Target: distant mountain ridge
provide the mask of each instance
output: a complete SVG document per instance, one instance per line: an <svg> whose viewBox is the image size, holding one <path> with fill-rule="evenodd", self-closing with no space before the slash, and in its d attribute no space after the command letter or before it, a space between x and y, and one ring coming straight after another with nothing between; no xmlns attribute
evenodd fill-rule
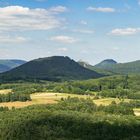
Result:
<svg viewBox="0 0 140 140"><path fill-rule="evenodd" d="M101 69L89 64L90 63L85 62L81 60L77 62L82 66L86 68L97 72L98 73L102 74L103 75L107 75L105 76L109 75L113 75L114 73L107 70Z"/></svg>
<svg viewBox="0 0 140 140"><path fill-rule="evenodd" d="M35 79L48 80L54 81L61 80L78 80L94 78L102 77L103 75L96 72L83 67L73 60L68 57L60 56L52 56L54 57L41 58L33 60L22 65L7 72L0 74L0 79L9 80Z"/></svg>
<svg viewBox="0 0 140 140"><path fill-rule="evenodd" d="M23 64L27 62L23 60L13 59L0 59L0 73L8 71Z"/></svg>
<svg viewBox="0 0 140 140"><path fill-rule="evenodd" d="M97 68L102 68L106 69L106 67L114 65L118 64L117 63L115 60L111 59L108 59L104 60L98 64L94 66Z"/></svg>
<svg viewBox="0 0 140 140"><path fill-rule="evenodd" d="M71 80L81 80L95 78L99 78L99 77L117 74L140 74L140 60L132 62L126 63L117 63L115 60L111 59L107 59L98 64L94 66L91 65L86 62L82 61L76 62L68 57L60 56L52 56L54 57L49 57L36 59L26 63L25 61L19 60L0 60L0 71L7 71L5 72L0 74L0 79L5 80L22 80L31 79L48 80L52 81Z"/></svg>
<svg viewBox="0 0 140 140"><path fill-rule="evenodd" d="M87 63L88 62L80 61L78 62L79 64L89 69L97 72L98 73L106 75L122 74L140 74L140 60L135 61L126 63L117 63L115 60L111 59L108 59L104 60L101 62L95 65L94 66Z"/></svg>
<svg viewBox="0 0 140 140"><path fill-rule="evenodd" d="M96 68L103 69L101 70L109 71L120 74L140 74L140 60L135 61L126 63L118 63L115 61L114 60L110 63L106 63L106 59L105 61L103 61L100 63L94 66Z"/></svg>

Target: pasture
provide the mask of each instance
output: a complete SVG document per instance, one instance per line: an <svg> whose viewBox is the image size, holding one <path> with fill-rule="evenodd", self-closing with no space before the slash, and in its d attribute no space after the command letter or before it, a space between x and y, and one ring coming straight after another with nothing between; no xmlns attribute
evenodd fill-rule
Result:
<svg viewBox="0 0 140 140"><path fill-rule="evenodd" d="M66 98L71 97L75 97L87 99L88 98L92 99L95 104L100 105L106 105L104 106L111 104L112 101L116 101L114 102L119 103L122 101L120 99L116 98L106 98L94 99L95 96L87 95L72 94L64 93L57 93L45 92L41 93L41 92L39 93L31 94L31 97L32 101L22 102L17 101L17 102L0 103L0 106L6 106L11 108L12 107L21 108L19 107L24 107L29 105L38 104L51 104L56 103L63 98L65 99ZM12 91L9 89L7 90L0 90L0 93L3 94L3 93L6 94ZM129 99L124 99L125 102L129 102L131 100Z"/></svg>

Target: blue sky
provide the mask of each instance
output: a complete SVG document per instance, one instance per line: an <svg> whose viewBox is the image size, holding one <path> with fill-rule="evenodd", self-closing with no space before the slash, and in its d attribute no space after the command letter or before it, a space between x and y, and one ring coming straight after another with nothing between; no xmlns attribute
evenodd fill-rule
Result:
<svg viewBox="0 0 140 140"><path fill-rule="evenodd" d="M83 60L88 62L92 64L95 64L105 59L111 58L116 60L119 62L126 62L136 60L140 60L140 0L58 0L0 0L0 59L13 59L17 58L19 59L30 60L35 58L52 56L55 55L61 55L68 56L76 60Z"/></svg>

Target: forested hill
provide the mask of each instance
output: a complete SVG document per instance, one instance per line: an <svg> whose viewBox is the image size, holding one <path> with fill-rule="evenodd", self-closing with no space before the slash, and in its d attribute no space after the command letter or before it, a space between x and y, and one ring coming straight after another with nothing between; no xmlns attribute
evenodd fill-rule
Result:
<svg viewBox="0 0 140 140"><path fill-rule="evenodd" d="M11 59L0 59L0 73L11 70L11 69L19 66L27 62L23 60Z"/></svg>
<svg viewBox="0 0 140 140"><path fill-rule="evenodd" d="M108 59L104 60L98 64L95 65L96 68L104 69L108 69L107 68L117 64L117 62L115 60L111 59Z"/></svg>
<svg viewBox="0 0 140 140"><path fill-rule="evenodd" d="M99 68L96 67L86 62L82 61L78 61L79 64L84 67L93 71L97 71L96 72L101 74L103 75L110 76L108 75L112 75L116 74L110 71Z"/></svg>
<svg viewBox="0 0 140 140"><path fill-rule="evenodd" d="M120 74L136 74L140 73L140 60L136 61L135 61L127 63L111 63L113 64L109 63L104 63L102 62L94 66L96 68L100 68L98 69L109 71Z"/></svg>
<svg viewBox="0 0 140 140"><path fill-rule="evenodd" d="M34 79L38 79L55 81L64 80L79 80L84 79L97 78L102 76L104 76L98 73L83 67L73 60L68 57L58 56L52 56L54 57L41 58L33 60L24 64L23 65L2 74L0 74L0 79L5 80L15 80Z"/></svg>

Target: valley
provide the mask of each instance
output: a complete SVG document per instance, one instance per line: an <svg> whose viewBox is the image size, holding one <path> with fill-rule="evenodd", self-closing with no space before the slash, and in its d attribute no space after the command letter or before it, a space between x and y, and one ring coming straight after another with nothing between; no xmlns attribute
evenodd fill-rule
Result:
<svg viewBox="0 0 140 140"><path fill-rule="evenodd" d="M51 104L58 103L63 97L63 99L67 99L68 97L73 98L75 97L80 98L86 99L90 98L95 104L99 106L99 105L103 105L105 106L111 104L112 101L116 101L114 102L119 103L122 101L117 98L107 98L93 99L96 97L93 95L82 95L76 94L60 93L55 93L43 92L41 93L37 93L31 94L31 99L33 100L24 102L15 101L17 102L12 102L0 103L0 108L1 106L5 107L12 108L12 107L19 108L25 107L30 105L41 104ZM131 100L129 99L125 99L124 102L128 102Z"/></svg>
<svg viewBox="0 0 140 140"><path fill-rule="evenodd" d="M0 3L0 140L140 140L140 18L138 18L140 14L140 0L1 0Z"/></svg>
<svg viewBox="0 0 140 140"><path fill-rule="evenodd" d="M140 124L139 120L140 114L140 74L118 74L101 69L92 70L67 57L50 57L48 58L36 59L11 70L11 71L0 74L0 123L4 125L0 125L0 139L3 140L8 139L15 140L15 138L23 140L31 140L42 139L44 140L48 138L55 140L62 139L67 140L78 139L82 140L95 138L95 140L102 139L108 140L109 139L114 140L115 135L116 140L121 139L121 140L128 139L130 140L134 138L139 139L139 128ZM64 64L59 66L55 64ZM103 65L108 65L108 62ZM7 131L10 132L7 136ZM74 68L70 68L71 65ZM16 129L10 129L14 127Z"/></svg>
<svg viewBox="0 0 140 140"><path fill-rule="evenodd" d="M94 103L98 106L102 105L105 106L109 105L113 102L120 103L121 101L120 99L116 98L106 98L94 99L95 96L87 95L70 94L64 93L48 93L44 92L46 93L36 93L31 95L31 97L32 101L20 102L21 101L12 102L0 103L0 107L8 107L9 109L16 108L21 108L33 105L50 104L57 104L63 97L63 99L67 99L68 97L72 98L76 97L78 98L89 99L89 98L94 101L92 102ZM136 116L140 116L140 108L136 108L136 110L134 107L134 112ZM122 101L126 102L130 102L130 99L125 99ZM0 90L0 93L4 94L3 90Z"/></svg>

